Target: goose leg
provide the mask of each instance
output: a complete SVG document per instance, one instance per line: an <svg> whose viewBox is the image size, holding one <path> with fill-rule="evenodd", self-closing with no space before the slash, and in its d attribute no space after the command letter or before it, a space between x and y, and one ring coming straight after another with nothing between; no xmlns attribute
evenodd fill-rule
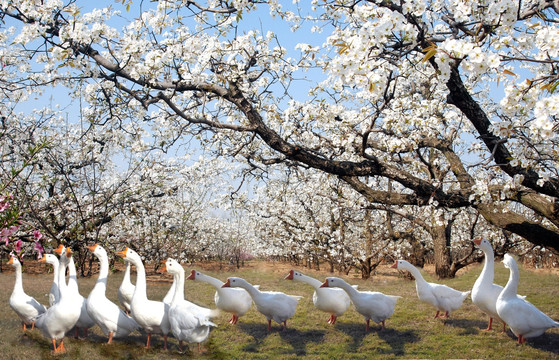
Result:
<svg viewBox="0 0 559 360"><path fill-rule="evenodd" d="M53 337L52 341L53 347L54 352L57 353L57 350L56 341Z"/></svg>
<svg viewBox="0 0 559 360"><path fill-rule="evenodd" d="M502 333L506 333L506 324L503 320L503 328Z"/></svg>
<svg viewBox="0 0 559 360"><path fill-rule="evenodd" d="M59 345L55 351L57 353L62 353L66 352L66 350L63 343L63 339L62 339Z"/></svg>
<svg viewBox="0 0 559 360"><path fill-rule="evenodd" d="M107 344L111 344L114 334L112 331L108 333L110 334L109 335Z"/></svg>
<svg viewBox="0 0 559 360"><path fill-rule="evenodd" d="M32 326L31 330L34 330L35 321L32 322Z"/></svg>
<svg viewBox="0 0 559 360"><path fill-rule="evenodd" d="M164 345L163 349L166 350L167 350L167 341L168 335L166 334L163 335L164 339Z"/></svg>
<svg viewBox="0 0 559 360"><path fill-rule="evenodd" d="M382 320L381 323L381 331L384 330L385 330L385 320Z"/></svg>
<svg viewBox="0 0 559 360"><path fill-rule="evenodd" d="M149 333L147 334L147 338L146 347L144 348L148 349L150 348L151 333Z"/></svg>
<svg viewBox="0 0 559 360"><path fill-rule="evenodd" d="M370 321L368 318L366 321L366 331L369 331L370 329Z"/></svg>
<svg viewBox="0 0 559 360"><path fill-rule="evenodd" d="M271 320L272 319L268 320L268 331L271 331Z"/></svg>
<svg viewBox="0 0 559 360"><path fill-rule="evenodd" d="M281 330L283 330L287 328L287 324L286 321L287 320L283 321L283 325Z"/></svg>
<svg viewBox="0 0 559 360"><path fill-rule="evenodd" d="M487 329L482 330L484 331L488 331L492 330L492 326L493 318L491 317L490 316L488 325Z"/></svg>
<svg viewBox="0 0 559 360"><path fill-rule="evenodd" d="M179 340L179 345L178 343L179 350L182 354L183 351L183 347L182 349L183 343L183 341L181 340Z"/></svg>
<svg viewBox="0 0 559 360"><path fill-rule="evenodd" d="M436 315L435 314L434 318L438 318L439 316L440 311L437 310Z"/></svg>

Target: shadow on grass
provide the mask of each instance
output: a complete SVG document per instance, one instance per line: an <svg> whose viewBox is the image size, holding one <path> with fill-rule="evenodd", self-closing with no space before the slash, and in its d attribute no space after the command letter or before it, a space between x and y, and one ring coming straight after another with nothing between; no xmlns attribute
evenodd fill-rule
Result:
<svg viewBox="0 0 559 360"><path fill-rule="evenodd" d="M457 328L461 328L463 331L458 335L464 335L479 334L483 330L487 328L488 322L481 320L475 320L459 318L451 318L449 319L445 319L444 322L445 326L449 326ZM493 328L498 330L503 324L499 322L495 322Z"/></svg>
<svg viewBox="0 0 559 360"><path fill-rule="evenodd" d="M559 354L559 334L550 332L547 332L540 336L526 339L526 342L522 345L517 344L517 338L510 329L507 329L507 335L510 339L512 347L513 345L520 346L527 346L535 348L540 350L549 352L555 354Z"/></svg>
<svg viewBox="0 0 559 360"><path fill-rule="evenodd" d="M323 341L326 331L322 330L314 330L302 331L295 329L291 329L289 328L279 332L280 336L284 341L292 346L296 355L301 356L307 355L306 347L308 343L314 342L315 343L319 343Z"/></svg>
<svg viewBox="0 0 559 360"><path fill-rule="evenodd" d="M312 342L318 343L323 341L326 331L322 330L316 330L302 331L295 328L287 328L282 330L277 324L272 326L272 332L268 331L266 323L244 323L238 325L242 331L253 337L254 341L244 346L243 350L245 351L254 353L259 351L259 347L263 340L269 335L273 333L279 334L283 341L292 347L296 356L303 356L307 355L306 345Z"/></svg>
<svg viewBox="0 0 559 360"><path fill-rule="evenodd" d="M420 339L414 330L407 330L403 331L388 327L383 330L381 330L380 326L372 325L370 331L366 332L364 323L336 323L336 328L341 331L352 337L353 341L352 343L348 344L348 352L352 353L359 352L364 338L371 333L377 336L387 344L389 349L378 349L379 353L390 354L400 356L405 355L405 348L406 344L413 343L419 341Z"/></svg>

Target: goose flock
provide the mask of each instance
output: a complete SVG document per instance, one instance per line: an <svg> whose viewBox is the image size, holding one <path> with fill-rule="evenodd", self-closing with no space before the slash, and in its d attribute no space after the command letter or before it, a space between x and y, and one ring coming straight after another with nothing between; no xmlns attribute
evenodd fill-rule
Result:
<svg viewBox="0 0 559 360"><path fill-rule="evenodd" d="M173 276L173 284L162 302L147 299L145 269L140 255L129 247L115 254L126 261L125 275L117 293L121 308L106 297L109 264L107 251L97 244L86 248L98 259L100 265L97 282L86 299L79 292L75 266L71 250L61 245L55 250L59 257L47 253L40 261L53 265L54 276L49 295L49 308L44 306L25 293L23 288L21 264L16 256L12 255L8 263L15 267L15 285L9 301L10 306L21 319L24 331L30 326L39 328L44 336L51 340L55 354L65 352L63 338L73 330L77 338L81 329L85 338L89 328L97 325L107 337L109 345L114 338L122 338L137 330L147 334L146 348L150 348L151 334L162 334L164 341L163 347L167 350L167 338L170 334L178 340L180 352L184 342L197 344L200 352L200 344L207 339L212 328L218 326L212 321L222 310L232 315L229 321L234 326L254 303L257 310L265 316L270 330L272 319L286 329L288 320L294 315L301 296L290 295L274 291L261 291L258 285L253 285L240 277L230 277L224 282L195 270L185 279L185 270L176 260L169 258L164 263L164 269ZM521 345L528 338L540 336L549 328L559 327L559 323L549 317L517 293L519 278L518 267L513 257L506 254L502 263L510 270L510 276L505 288L494 283L494 258L492 246L488 240L480 237L474 240L474 245L484 252L485 259L483 268L471 291L459 291L444 285L427 282L416 267L404 260L397 260L391 267L408 271L414 276L418 299L433 306L436 310L435 318L440 317L446 318L460 307L471 292L472 302L489 317L488 331L494 319L503 323L503 332L507 324ZM364 317L367 332L370 328L370 319L385 329L385 321L393 315L399 296L387 295L380 292L362 291L338 277L329 277L323 282L291 269L285 279L306 283L314 288L313 303L317 309L330 315L327 323L335 324L338 317L344 314L352 302L356 311ZM215 309L199 306L185 299L185 280L204 282L215 287ZM136 267L136 284L130 282L130 266ZM70 277L66 281L66 269Z"/></svg>

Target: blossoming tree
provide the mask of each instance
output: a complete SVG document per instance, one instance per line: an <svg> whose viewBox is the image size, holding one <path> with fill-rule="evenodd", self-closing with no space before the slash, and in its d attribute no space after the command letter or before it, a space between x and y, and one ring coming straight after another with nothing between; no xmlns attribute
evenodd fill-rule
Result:
<svg viewBox="0 0 559 360"><path fill-rule="evenodd" d="M91 10L78 1L1 1L0 13L6 25L1 36L3 71L11 71L10 84L26 89L54 85L67 87L71 96L81 97L88 104L82 113L89 123L104 129L107 134L132 134L149 128L151 144L165 150L189 136L218 155L244 160L252 174L261 174L274 165L310 167L339 177L371 203L398 207L410 206L452 217L450 209L473 208L491 224L549 249L559 250L559 219L555 203L559 193L556 117L559 112L559 99L556 93L559 34L555 16L559 10L553 0L490 0L474 2L463 0L356 1L336 0L282 7L281 2L239 1L161 1L147 8L133 1ZM276 23L287 23L295 34L273 33ZM256 24L250 20L266 11L273 20ZM287 48L294 35L302 42ZM443 248L439 256L449 257Z"/></svg>

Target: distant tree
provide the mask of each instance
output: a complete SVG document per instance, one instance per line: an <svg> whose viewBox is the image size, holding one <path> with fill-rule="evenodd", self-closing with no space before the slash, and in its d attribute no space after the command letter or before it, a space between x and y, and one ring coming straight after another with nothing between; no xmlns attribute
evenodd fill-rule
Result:
<svg viewBox="0 0 559 360"><path fill-rule="evenodd" d="M165 150L188 135L217 156L244 159L252 176L264 176L272 165L311 168L339 177L371 203L397 207L415 207L431 213L472 207L493 225L520 236L537 245L559 251L559 219L555 203L559 194L557 135L558 96L556 92L559 39L557 2L550 0L508 1L329 1L309 6L298 4L284 8L277 2L219 2L163 1L146 8L144 3L113 4L105 9L88 11L77 1L24 1L2 3L0 13L5 25L2 38L4 70L12 72L5 88L33 89L41 86L62 85L88 103L83 115L89 124L116 135L150 127L153 145ZM295 31L295 36L271 33L271 22L249 23L253 16L265 16L263 10ZM297 58L281 44L303 32L306 43L297 44ZM128 13L133 19L123 24L120 16ZM308 91L303 94L300 87L309 82ZM494 89L504 89L504 95L498 96ZM18 32L8 26L16 24Z"/></svg>

